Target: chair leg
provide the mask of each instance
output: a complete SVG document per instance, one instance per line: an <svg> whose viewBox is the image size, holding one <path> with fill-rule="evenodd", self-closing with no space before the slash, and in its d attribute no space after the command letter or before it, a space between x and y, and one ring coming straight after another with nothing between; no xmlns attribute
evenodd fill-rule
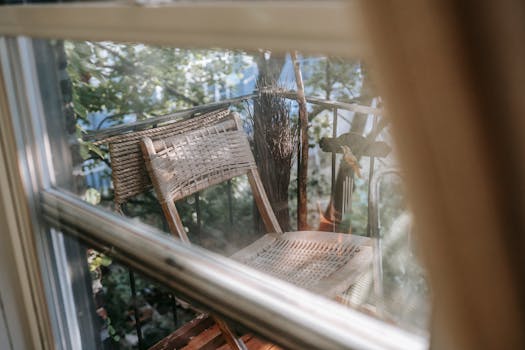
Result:
<svg viewBox="0 0 525 350"><path fill-rule="evenodd" d="M213 318L225 338L226 341L232 350L248 350L246 346L242 340L240 338L236 337L227 324L221 319L215 316L213 316Z"/></svg>
<svg viewBox="0 0 525 350"><path fill-rule="evenodd" d="M177 328L178 328L178 324L177 307L177 301L174 293L173 292L169 292L168 299L169 297L172 309L173 316L172 319L174 323L174 327Z"/></svg>
<svg viewBox="0 0 525 350"><path fill-rule="evenodd" d="M141 350L144 348L142 332L142 327L141 325L139 311L137 305L136 284L134 271L129 268L128 269L129 280L131 292L131 298L132 302L135 321L135 328L137 333L138 341L138 346L139 350ZM120 216L125 216L122 204L116 204L116 210Z"/></svg>
<svg viewBox="0 0 525 350"><path fill-rule="evenodd" d="M166 217L171 231L179 236L180 239L185 242L190 242L187 236L175 206L175 202L170 201L162 204L162 208ZM225 338L226 341L232 350L247 350L247 348L240 338L237 338L225 322L219 318L213 317L221 332Z"/></svg>
<svg viewBox="0 0 525 350"><path fill-rule="evenodd" d="M179 215L176 209L174 202L170 201L161 204L163 211L168 223L171 232L176 235L184 242L189 242L189 239L187 235Z"/></svg>

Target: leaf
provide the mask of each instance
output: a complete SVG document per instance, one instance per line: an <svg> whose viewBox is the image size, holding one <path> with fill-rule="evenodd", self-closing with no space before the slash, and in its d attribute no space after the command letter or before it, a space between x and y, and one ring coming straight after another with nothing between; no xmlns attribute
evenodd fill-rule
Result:
<svg viewBox="0 0 525 350"><path fill-rule="evenodd" d="M93 152L98 155L101 159L104 159L104 154L100 149L99 147L89 142L86 143L89 151Z"/></svg>
<svg viewBox="0 0 525 350"><path fill-rule="evenodd" d="M75 135L81 140L82 135L87 133L87 131L83 129L81 125L77 124L75 126Z"/></svg>
<svg viewBox="0 0 525 350"><path fill-rule="evenodd" d="M73 98L73 108L78 117L84 120L86 120L87 116L87 110L81 103L78 98Z"/></svg>
<svg viewBox="0 0 525 350"><path fill-rule="evenodd" d="M105 155L103 151L97 146L90 142L83 141L80 137L78 140L79 144L79 152L81 157L85 160L90 158L91 157L90 152L92 152L102 159L104 159ZM78 134L78 129L77 132Z"/></svg>
<svg viewBox="0 0 525 350"><path fill-rule="evenodd" d="M83 199L87 202L93 205L97 205L100 203L101 197L100 192L93 188L88 188L90 189L87 189Z"/></svg>
<svg viewBox="0 0 525 350"><path fill-rule="evenodd" d="M103 255L101 259L101 265L106 267L110 265L111 265L112 261L112 259L104 255Z"/></svg>
<svg viewBox="0 0 525 350"><path fill-rule="evenodd" d="M89 158L90 158L89 150L87 145L84 143L80 143L79 146L79 153L82 159L85 160Z"/></svg>

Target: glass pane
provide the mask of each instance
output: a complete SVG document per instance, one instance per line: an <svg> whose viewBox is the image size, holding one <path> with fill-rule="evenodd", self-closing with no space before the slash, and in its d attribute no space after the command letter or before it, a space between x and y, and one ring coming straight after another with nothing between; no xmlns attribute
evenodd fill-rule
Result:
<svg viewBox="0 0 525 350"><path fill-rule="evenodd" d="M64 246L68 253L69 261L82 261L84 265L77 269L70 262L69 267L73 288L77 290L76 303L76 312L77 320L82 326L82 338L90 332L98 335L91 339L82 339L82 346L103 349L165 349L194 348L199 344L214 348L226 347L226 340L210 315L194 307L170 288L152 280L133 270L110 255L63 234L55 228L51 228L48 233L56 241L65 242ZM253 344L272 346L273 344L259 335L255 336L252 331L241 325L228 322L228 327L242 338L248 347ZM91 285L87 286L81 283L84 272L89 272ZM90 307L82 310L81 303L85 302Z"/></svg>
<svg viewBox="0 0 525 350"><path fill-rule="evenodd" d="M319 55L296 55L262 50L250 52L240 50L176 48L106 42L36 41L34 47L52 151L57 185L76 194L91 204L154 226L169 234L188 238L193 243L339 302L342 307L351 307L410 331L425 334L429 317L429 290L413 244L418 234L405 200L388 118L382 114L382 99L377 93L366 62ZM119 326L118 340L112 333L108 337L125 347L135 344L132 328L124 315L129 311L129 272L88 248L87 257L93 281L93 296L105 292L104 313L111 312ZM147 324L153 340L163 336L192 317L170 320L170 293L154 283L138 277L137 287L143 301L156 306L159 318ZM167 209L174 199L181 223ZM305 110L297 92L303 84L306 97ZM280 228L286 233L281 236L265 235ZM147 147L146 137L150 137L152 149ZM269 206L259 199L267 195Z"/></svg>

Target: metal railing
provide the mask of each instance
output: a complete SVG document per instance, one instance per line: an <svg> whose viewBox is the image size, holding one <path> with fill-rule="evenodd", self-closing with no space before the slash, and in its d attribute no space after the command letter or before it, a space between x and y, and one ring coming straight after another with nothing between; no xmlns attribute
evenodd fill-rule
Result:
<svg viewBox="0 0 525 350"><path fill-rule="evenodd" d="M378 304L377 307L378 314L381 316L384 311L384 305L381 305L384 299L383 276L383 258L380 221L379 200L381 180L386 176L391 175L396 175L401 176L401 170L394 168L387 168L379 171L372 176L371 177L369 186L370 186L368 202L369 234L374 242L374 258L373 262L374 286L374 292Z"/></svg>
<svg viewBox="0 0 525 350"><path fill-rule="evenodd" d="M205 113L213 110L230 106L258 98L258 91L253 93L224 100L201 105L165 115L157 116L143 120L131 123L113 126L105 129L92 131L88 132L84 137L85 140L100 143L113 136L128 132L132 132L151 128L163 123L171 122L191 118L199 114ZM325 107L332 112L332 138L338 137L337 128L338 128L339 110L344 110L356 113L371 115L375 118L384 115L384 110L380 108L365 106L355 103L350 103L328 100L316 97L308 96L306 98L307 102L316 105ZM281 89L264 89L263 93L271 93L296 102L297 96L297 91ZM331 151L331 180L330 195L334 199L336 172L336 153ZM201 232L201 212L199 202L199 193L194 195L194 204L197 222L197 234ZM228 203L229 223L233 223L232 196L232 187L230 181L227 188ZM373 166L374 162L372 160L370 174L373 174ZM335 232L336 228L335 221L332 226L332 231ZM345 214L343 209L342 215Z"/></svg>

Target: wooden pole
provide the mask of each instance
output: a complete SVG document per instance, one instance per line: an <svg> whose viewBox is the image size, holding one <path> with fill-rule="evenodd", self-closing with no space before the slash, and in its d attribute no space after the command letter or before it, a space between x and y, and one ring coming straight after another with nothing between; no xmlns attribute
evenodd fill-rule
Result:
<svg viewBox="0 0 525 350"><path fill-rule="evenodd" d="M308 161L308 151L309 147L308 136L308 119L307 104L304 92L304 88L302 76L300 68L300 64L297 59L297 52L291 52L291 57L294 64L294 69L297 87L297 101L299 105L300 140L300 146L298 180L298 211L297 215L298 225L298 230L308 230L307 217L307 183Z"/></svg>
<svg viewBox="0 0 525 350"><path fill-rule="evenodd" d="M336 232L336 222L334 213L334 209L333 205L334 201L336 184L336 153L332 152L331 157L331 192L330 198L329 209L324 213L330 213L327 217L332 223L332 232ZM332 137L335 138L337 137L338 111L338 108L334 108L333 111Z"/></svg>

